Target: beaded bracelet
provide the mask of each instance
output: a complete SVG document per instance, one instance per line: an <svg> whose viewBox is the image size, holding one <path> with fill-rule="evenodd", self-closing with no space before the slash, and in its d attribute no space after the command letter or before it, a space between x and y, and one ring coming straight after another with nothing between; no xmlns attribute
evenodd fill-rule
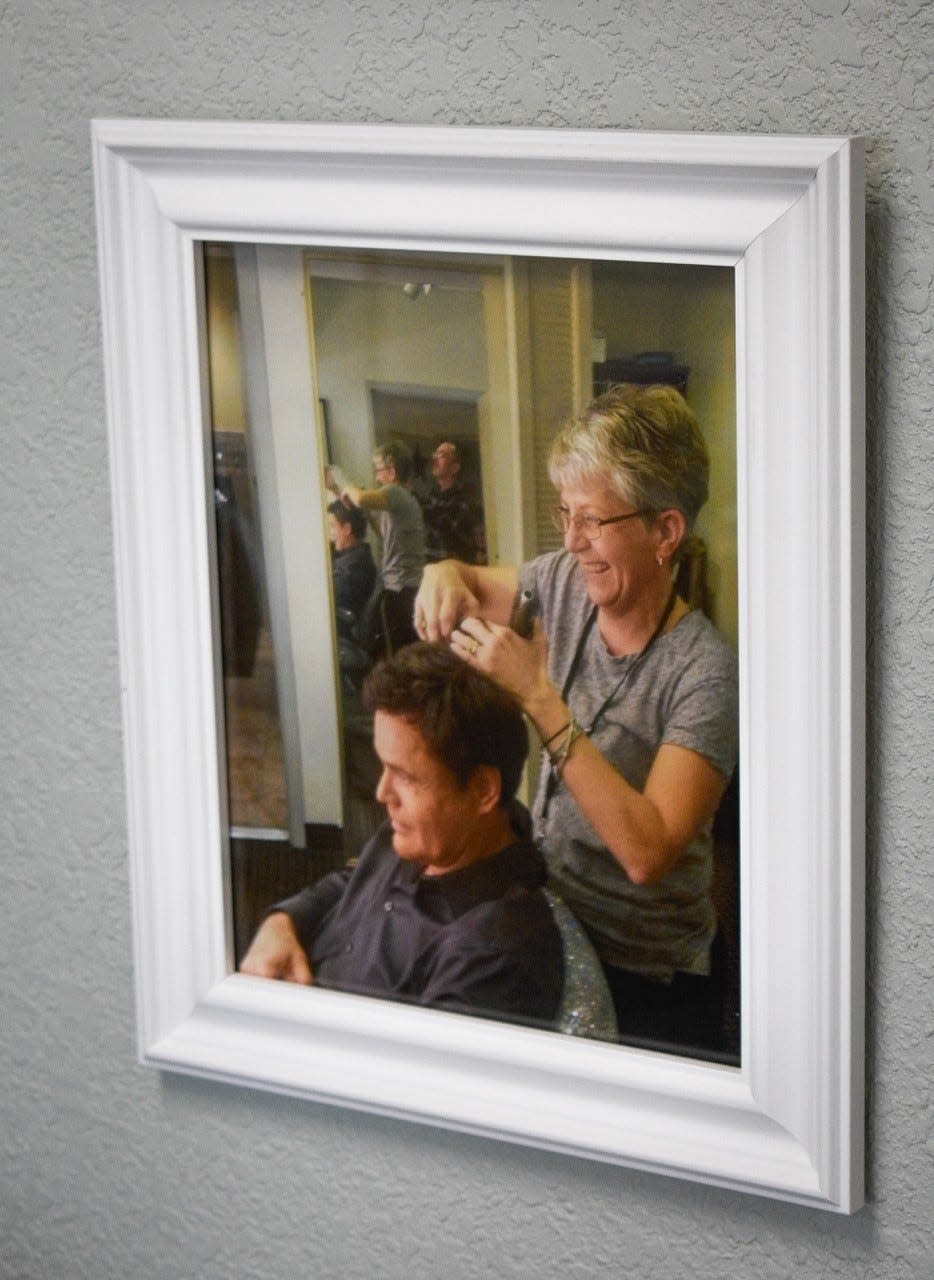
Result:
<svg viewBox="0 0 934 1280"><path fill-rule="evenodd" d="M574 742L580 737L584 735L584 730L573 716L563 731L564 736L559 746L555 748L554 752L548 752L549 761L556 777L560 777L563 768L567 760Z"/></svg>

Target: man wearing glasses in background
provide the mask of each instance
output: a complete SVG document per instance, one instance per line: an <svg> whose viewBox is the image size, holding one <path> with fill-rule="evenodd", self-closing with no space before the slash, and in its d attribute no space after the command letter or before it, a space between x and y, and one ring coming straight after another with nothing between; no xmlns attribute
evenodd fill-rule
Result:
<svg viewBox="0 0 934 1280"><path fill-rule="evenodd" d="M461 459L456 444L447 440L439 444L433 452L431 460L432 488L422 503L427 535L427 561L432 562L451 558L470 564L485 564L487 560L483 510L463 480Z"/></svg>

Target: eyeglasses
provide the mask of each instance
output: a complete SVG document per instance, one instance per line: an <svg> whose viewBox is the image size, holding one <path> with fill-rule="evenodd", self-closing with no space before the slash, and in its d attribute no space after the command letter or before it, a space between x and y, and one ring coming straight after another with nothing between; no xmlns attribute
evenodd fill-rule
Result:
<svg viewBox="0 0 934 1280"><path fill-rule="evenodd" d="M558 506L551 511L552 522L559 533L566 534L572 525L576 533L583 533L586 538L591 541L599 537L604 526L623 522L638 517L656 514L655 509L640 509L626 514L603 518L592 515L572 516L567 508Z"/></svg>

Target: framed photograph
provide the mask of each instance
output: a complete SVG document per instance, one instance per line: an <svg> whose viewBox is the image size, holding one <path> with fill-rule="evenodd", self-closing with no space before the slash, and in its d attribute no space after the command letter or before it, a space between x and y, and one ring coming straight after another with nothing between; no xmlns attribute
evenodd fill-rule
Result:
<svg viewBox="0 0 934 1280"><path fill-rule="evenodd" d="M863 1202L863 161L859 139L412 127L101 120L92 124L116 557L140 1061L152 1066L330 1102L850 1213ZM715 482L682 588L735 644L739 657L739 764L729 893L736 1016L721 1053L595 1039L237 973L263 895L347 856L368 822L348 789L351 715L332 598L324 462L366 478L374 448L402 439L427 485L432 447L455 440L478 496L479 554L490 564L519 564L548 547L546 455L560 419L619 378L679 386L706 428ZM381 314L401 356L374 327Z"/></svg>

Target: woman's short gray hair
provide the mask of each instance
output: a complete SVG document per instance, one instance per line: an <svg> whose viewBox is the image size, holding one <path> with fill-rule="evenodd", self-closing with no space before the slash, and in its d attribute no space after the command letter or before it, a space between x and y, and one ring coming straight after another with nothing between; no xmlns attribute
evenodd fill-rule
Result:
<svg viewBox="0 0 934 1280"><path fill-rule="evenodd" d="M410 477L412 472L412 458L406 446L396 441L390 441L383 445L377 446L373 453L374 460L378 458L381 464L387 468L395 470L397 481L404 484Z"/></svg>
<svg viewBox="0 0 934 1280"><path fill-rule="evenodd" d="M681 393L668 385L618 384L591 402L584 411L567 422L553 442L549 460L549 476L557 488L588 484L601 480L610 485L622 499L637 508L658 511L675 508L684 514L689 532L708 494L709 458L707 448L695 417Z"/></svg>

